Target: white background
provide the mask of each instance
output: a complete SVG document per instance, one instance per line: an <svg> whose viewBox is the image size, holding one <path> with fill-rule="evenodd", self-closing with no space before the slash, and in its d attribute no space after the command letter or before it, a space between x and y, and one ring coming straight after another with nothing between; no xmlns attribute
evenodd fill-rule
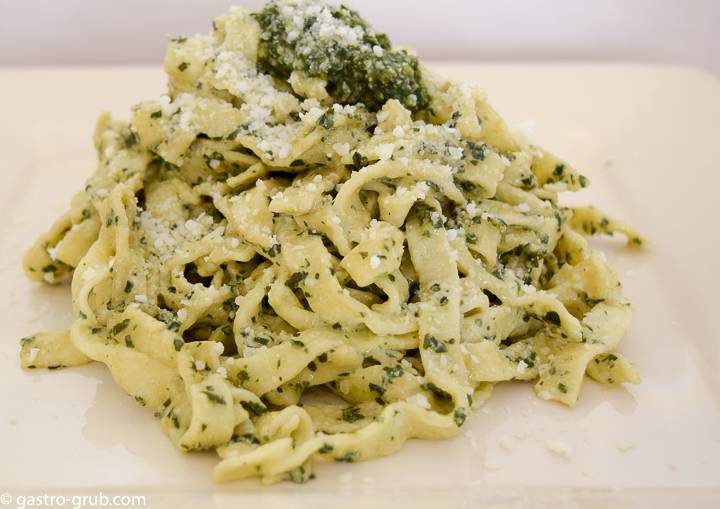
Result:
<svg viewBox="0 0 720 509"><path fill-rule="evenodd" d="M350 3L380 31L388 33L393 44L412 46L423 59L430 61L522 62L541 61L663 63L695 66L720 77L720 0L482 0L354 0ZM263 0L0 0L0 66L150 64L161 64L165 50L164 34L189 35L210 33L212 19L236 4L257 11L264 4Z"/></svg>

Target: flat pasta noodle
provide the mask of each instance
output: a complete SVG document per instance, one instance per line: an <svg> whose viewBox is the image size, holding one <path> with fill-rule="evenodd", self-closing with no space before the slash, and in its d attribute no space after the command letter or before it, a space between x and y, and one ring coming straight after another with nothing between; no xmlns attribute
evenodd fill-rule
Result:
<svg viewBox="0 0 720 509"><path fill-rule="evenodd" d="M169 94L135 106L130 124L101 116L95 135L100 165L64 216L27 252L22 263L29 279L55 284L72 277L73 308L77 318L69 331L39 333L22 340L22 367L58 369L96 361L106 364L115 380L141 404L154 407L170 440L182 451L216 449L221 459L213 474L218 483L259 475L266 484L286 479L302 483L313 477L312 460L317 455L343 462L362 461L397 452L410 437L437 441L458 435L470 412L489 397L496 382L533 379L538 397L575 406L585 372L602 384L640 383L637 368L614 350L632 320L633 309L612 268L579 233L624 233L634 245L647 243L632 227L589 207L569 209L558 204L558 192L579 190L589 183L568 164L510 131L478 86L453 82L424 68L408 50L392 50L386 39L346 7L329 7L316 0L274 0L258 15L237 8L215 20L211 36L169 39L165 67L169 77ZM393 80L348 82L356 70L322 49L332 46L383 64L381 73L403 65L404 75ZM306 60L305 48L328 60Z"/></svg>

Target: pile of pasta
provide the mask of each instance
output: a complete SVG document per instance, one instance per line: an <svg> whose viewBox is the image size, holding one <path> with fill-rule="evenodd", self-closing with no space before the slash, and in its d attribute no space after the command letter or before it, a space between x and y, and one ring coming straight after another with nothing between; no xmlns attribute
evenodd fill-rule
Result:
<svg viewBox="0 0 720 509"><path fill-rule="evenodd" d="M24 368L62 368L94 361L105 363L118 384L140 403L154 408L167 435L181 451L216 449L221 459L213 474L218 483L261 475L263 482L309 480L314 456L348 462L367 460L398 451L409 438L436 440L458 436L470 412L488 399L495 383L515 380L534 381L538 397L575 406L585 373L601 383L639 383L637 367L613 351L632 320L633 308L605 257L590 248L582 233L623 233L633 245L646 242L633 228L591 207L571 209L558 205L558 192L579 190L589 182L564 162L510 129L488 104L486 92L474 85L453 82L421 67L422 82L431 100L428 109L413 113L392 98L378 111L333 102L322 81L295 74L287 82L256 71L259 25L246 11L237 9L216 19L212 35L169 40L165 66L169 79L168 95L135 106L130 123L101 116L94 137L100 164L68 211L25 255L23 265L29 279L55 284L71 278L75 321L69 331L42 332L21 341Z"/></svg>

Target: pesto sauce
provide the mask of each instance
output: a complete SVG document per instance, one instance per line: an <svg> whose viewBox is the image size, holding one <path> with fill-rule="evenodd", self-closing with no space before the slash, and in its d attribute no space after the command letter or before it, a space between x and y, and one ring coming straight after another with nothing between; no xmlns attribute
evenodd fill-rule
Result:
<svg viewBox="0 0 720 509"><path fill-rule="evenodd" d="M342 6L327 5L319 0L311 0L300 6L292 6L293 12L289 16L283 12L288 5L281 0L271 0L260 13L253 15L260 25L262 31L258 51L258 71L287 80L294 71L307 78L320 78L327 81L326 89L336 102L346 104L362 103L371 110L378 111L387 100L395 99L412 111L427 109L429 97L426 89L420 85L419 59L403 50L392 51L388 37L375 31L357 12ZM360 38L322 37L322 33L329 26L341 26L348 29L359 28ZM308 13L318 14L305 16L301 32L292 21L294 16ZM326 9L332 17L323 19Z"/></svg>

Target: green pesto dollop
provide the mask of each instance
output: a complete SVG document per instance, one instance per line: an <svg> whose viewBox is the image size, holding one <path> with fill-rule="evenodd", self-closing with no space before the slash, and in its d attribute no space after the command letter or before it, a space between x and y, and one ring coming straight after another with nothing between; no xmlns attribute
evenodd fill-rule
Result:
<svg viewBox="0 0 720 509"><path fill-rule="evenodd" d="M295 2L284 0L272 0L255 16L262 30L258 51L258 71L287 80L293 71L307 78L320 78L327 81L326 90L335 101L344 104L362 103L371 110L378 111L387 100L395 99L412 111L426 109L429 101L427 90L421 86L418 59L404 50L393 51L387 36L376 32L358 13L344 6L330 6L319 0L302 0Z"/></svg>

